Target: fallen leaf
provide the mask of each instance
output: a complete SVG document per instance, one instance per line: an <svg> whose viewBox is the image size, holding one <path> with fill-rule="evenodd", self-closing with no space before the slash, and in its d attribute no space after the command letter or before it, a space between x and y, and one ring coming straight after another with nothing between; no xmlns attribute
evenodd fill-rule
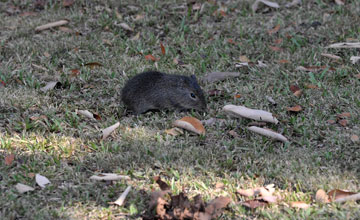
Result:
<svg viewBox="0 0 360 220"><path fill-rule="evenodd" d="M183 131L181 129L177 128L173 128L165 130L165 133L169 135L175 136L182 135L183 133Z"/></svg>
<svg viewBox="0 0 360 220"><path fill-rule="evenodd" d="M298 105L291 107L287 108L287 111L292 112L298 112L302 111L302 107L299 105Z"/></svg>
<svg viewBox="0 0 360 220"><path fill-rule="evenodd" d="M63 7L69 7L73 5L74 1L75 0L63 0Z"/></svg>
<svg viewBox="0 0 360 220"><path fill-rule="evenodd" d="M231 44L236 45L237 44L234 40L230 39L227 39L227 42Z"/></svg>
<svg viewBox="0 0 360 220"><path fill-rule="evenodd" d="M101 120L101 119L100 115L92 113L87 110L76 110L76 114L78 114L82 115L91 119L97 120Z"/></svg>
<svg viewBox="0 0 360 220"><path fill-rule="evenodd" d="M338 5L344 5L345 3L345 1L343 0L335 0L335 3Z"/></svg>
<svg viewBox="0 0 360 220"><path fill-rule="evenodd" d="M310 207L310 205L302 201L294 201L296 202L291 202L290 205L290 207L295 208L306 209Z"/></svg>
<svg viewBox="0 0 360 220"><path fill-rule="evenodd" d="M23 17L33 16L37 16L38 14L38 13L30 11L26 11L28 12L23 12L19 15Z"/></svg>
<svg viewBox="0 0 360 220"><path fill-rule="evenodd" d="M294 94L296 97L300 97L302 93L302 90L297 90L299 91L294 92Z"/></svg>
<svg viewBox="0 0 360 220"><path fill-rule="evenodd" d="M215 185L215 188L218 189L223 189L225 185L225 184L221 182L217 182Z"/></svg>
<svg viewBox="0 0 360 220"><path fill-rule="evenodd" d="M272 97L268 96L265 96L265 97L267 100L268 101L272 104L274 105L278 105L277 104Z"/></svg>
<svg viewBox="0 0 360 220"><path fill-rule="evenodd" d="M343 120L339 120L338 122L341 126L346 127L348 123L349 122L345 119L341 119Z"/></svg>
<svg viewBox="0 0 360 220"><path fill-rule="evenodd" d="M61 85L61 83L60 82L50 81L52 82L48 82L44 87L40 88L41 91L46 92L49 90L51 90L55 88L56 87L62 86Z"/></svg>
<svg viewBox="0 0 360 220"><path fill-rule="evenodd" d="M84 66L91 68L89 69L94 69L94 68L103 66L101 63L97 62L88 62L90 63L86 63Z"/></svg>
<svg viewBox="0 0 360 220"><path fill-rule="evenodd" d="M316 202L321 203L328 203L330 202L329 197L324 190L320 189L316 192L315 198Z"/></svg>
<svg viewBox="0 0 360 220"><path fill-rule="evenodd" d="M36 182L40 187L45 188L46 185L50 183L50 181L46 177L39 174L36 174L35 178Z"/></svg>
<svg viewBox="0 0 360 220"><path fill-rule="evenodd" d="M137 14L134 20L134 21L138 21L143 19L145 16L145 14Z"/></svg>
<svg viewBox="0 0 360 220"><path fill-rule="evenodd" d="M259 199L263 200L269 203L277 203L277 199L278 200L276 196L262 196L257 199Z"/></svg>
<svg viewBox="0 0 360 220"><path fill-rule="evenodd" d="M350 59L352 63L352 64L356 64L360 59L360 56L351 56Z"/></svg>
<svg viewBox="0 0 360 220"><path fill-rule="evenodd" d="M253 109L247 108L243 106L227 105L223 107L223 111L230 115L230 116L237 117L243 117L259 121L264 121L277 124L278 122L278 120L274 117L273 117L272 113L266 111Z"/></svg>
<svg viewBox="0 0 360 220"><path fill-rule="evenodd" d="M277 52L282 51L282 49L276 46L273 46L269 45L268 47L273 51Z"/></svg>
<svg viewBox="0 0 360 220"><path fill-rule="evenodd" d="M170 190L171 189L169 185L163 181L162 181L160 176L155 176L153 179L159 186L162 191Z"/></svg>
<svg viewBox="0 0 360 220"><path fill-rule="evenodd" d="M61 25L58 29L63 32L68 33L74 33L74 30L71 29L67 27L62 26Z"/></svg>
<svg viewBox="0 0 360 220"><path fill-rule="evenodd" d="M350 136L351 141L353 141L355 143L359 142L359 136L355 135L351 135L351 138Z"/></svg>
<svg viewBox="0 0 360 220"><path fill-rule="evenodd" d="M215 199L214 199L207 204L205 208L205 212L211 216L213 218L217 218L221 213L223 208L224 208L229 204L231 200L230 197L225 197L221 196Z"/></svg>
<svg viewBox="0 0 360 220"><path fill-rule="evenodd" d="M115 129L119 127L120 123L118 122L113 125L102 130L103 136L102 135L102 140L106 139Z"/></svg>
<svg viewBox="0 0 360 220"><path fill-rule="evenodd" d="M106 39L101 40L105 43L103 44L109 45L107 46L112 46L112 45L111 41L107 39Z"/></svg>
<svg viewBox="0 0 360 220"><path fill-rule="evenodd" d="M290 88L291 92L295 93L295 92L300 90L300 88L296 85L290 85Z"/></svg>
<svg viewBox="0 0 360 220"><path fill-rule="evenodd" d="M123 205L126 198L131 189L131 186L128 186L125 190L121 195L113 204L115 204L119 206L122 206Z"/></svg>
<svg viewBox="0 0 360 220"><path fill-rule="evenodd" d="M68 24L70 22L67 20L61 20L54 22L39 26L35 28L36 33L37 32L41 31L55 27L56 27Z"/></svg>
<svg viewBox="0 0 360 220"><path fill-rule="evenodd" d="M124 23L120 23L119 26L126 30L133 32L134 30L127 24L123 22Z"/></svg>
<svg viewBox="0 0 360 220"><path fill-rule="evenodd" d="M46 115L41 115L39 116L33 116L29 117L30 120L35 121L48 119Z"/></svg>
<svg viewBox="0 0 360 220"><path fill-rule="evenodd" d="M237 138L241 135L238 134L236 134L238 133L233 130L230 130L229 133L232 137Z"/></svg>
<svg viewBox="0 0 360 220"><path fill-rule="evenodd" d="M360 74L355 75L356 78L359 79L360 79Z"/></svg>
<svg viewBox="0 0 360 220"><path fill-rule="evenodd" d="M5 165L10 166L14 160L15 156L14 154L10 154L6 156L5 157Z"/></svg>
<svg viewBox="0 0 360 220"><path fill-rule="evenodd" d="M126 179L124 180L130 180L130 178L129 176L114 174L116 173L99 173L101 174L91 176L90 179L92 180L103 181L101 180L108 181L114 181Z"/></svg>
<svg viewBox="0 0 360 220"><path fill-rule="evenodd" d="M339 119L350 118L351 117L351 113L347 112L343 112L343 113L337 115L338 120Z"/></svg>
<svg viewBox="0 0 360 220"><path fill-rule="evenodd" d="M28 175L27 176L32 179L35 177L35 173L28 173Z"/></svg>
<svg viewBox="0 0 360 220"><path fill-rule="evenodd" d="M329 48L360 48L360 42L345 42L341 43L338 43L332 44L326 47Z"/></svg>
<svg viewBox="0 0 360 220"><path fill-rule="evenodd" d="M239 57L239 61L242 62L250 63L249 62L251 61L245 56L243 55Z"/></svg>
<svg viewBox="0 0 360 220"><path fill-rule="evenodd" d="M349 201L356 201L360 200L360 193L356 193L356 194L346 196L344 197L338 198L333 202L337 202L339 203Z"/></svg>
<svg viewBox="0 0 360 220"><path fill-rule="evenodd" d="M325 53L323 53L320 55L331 59L337 60L341 60L342 58L339 56L331 54Z"/></svg>
<svg viewBox="0 0 360 220"><path fill-rule="evenodd" d="M278 8L280 7L278 3L269 1L267 0L256 0L253 4L251 8L252 8L253 13L254 13L258 10L259 4L260 3L262 3L266 5L267 6L274 8Z"/></svg>
<svg viewBox="0 0 360 220"><path fill-rule="evenodd" d="M337 189L333 189L335 190L331 190L327 195L329 196L330 201L335 201L348 196L356 194L355 192L350 192Z"/></svg>
<svg viewBox="0 0 360 220"><path fill-rule="evenodd" d="M151 60L155 62L155 61L159 60L152 55L150 54L147 55L145 55L145 59L147 60Z"/></svg>
<svg viewBox="0 0 360 220"><path fill-rule="evenodd" d="M282 135L273 131L272 131L268 129L258 127L254 126L250 126L252 127L248 127L248 131L249 130L262 135L284 142L288 142L288 139Z"/></svg>
<svg viewBox="0 0 360 220"><path fill-rule="evenodd" d="M208 83L212 83L217 81L221 81L231 77L236 77L240 76L240 73L238 72L212 72L210 73L209 73L202 78L203 82Z"/></svg>
<svg viewBox="0 0 360 220"><path fill-rule="evenodd" d="M242 196L248 197L255 196L256 194L254 189L238 189L236 192Z"/></svg>
<svg viewBox="0 0 360 220"><path fill-rule="evenodd" d="M165 48L161 42L160 44L162 55L165 55L166 51L165 52Z"/></svg>
<svg viewBox="0 0 360 220"><path fill-rule="evenodd" d="M273 29L271 29L266 32L270 35L277 33L280 29L280 24L276 25Z"/></svg>
<svg viewBox="0 0 360 220"><path fill-rule="evenodd" d="M205 134L205 129L202 124L198 119L192 117L186 116L179 120L176 120L173 124L174 126L182 128L193 132L199 134Z"/></svg>
<svg viewBox="0 0 360 220"><path fill-rule="evenodd" d="M334 120L327 120L327 123L331 124L335 124L337 122Z"/></svg>
<svg viewBox="0 0 360 220"><path fill-rule="evenodd" d="M35 190L34 188L24 184L18 183L15 185L16 190L20 193L24 193L29 191L33 191Z"/></svg>
<svg viewBox="0 0 360 220"><path fill-rule="evenodd" d="M238 94L234 95L234 98L241 98L243 96L241 94Z"/></svg>
<svg viewBox="0 0 360 220"><path fill-rule="evenodd" d="M268 203L264 201L256 200L256 199L254 200L248 200L242 203L242 205L251 209L254 209L259 207L266 206Z"/></svg>

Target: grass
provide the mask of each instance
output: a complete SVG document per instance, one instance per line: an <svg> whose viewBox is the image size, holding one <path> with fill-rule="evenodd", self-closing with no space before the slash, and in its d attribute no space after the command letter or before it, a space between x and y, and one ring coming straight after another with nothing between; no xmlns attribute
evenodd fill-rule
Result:
<svg viewBox="0 0 360 220"><path fill-rule="evenodd" d="M330 1L306 1L299 7L285 8L252 14L250 1L228 1L226 15L216 14L220 6L207 1L201 10L189 10L184 1L138 1L80 1L65 9L59 1L50 1L41 8L23 1L1 1L0 40L0 79L5 85L0 84L0 167L0 219L95 219L138 218L146 211L151 191L158 188L151 178L160 174L176 194L184 188L190 196L201 193L206 201L220 195L229 195L233 201L220 218L228 219L357 219L360 215L358 203L320 205L315 203L307 210L292 209L287 204L291 201L313 202L316 191L321 188L327 191L336 188L359 192L360 156L359 143L351 142L350 135L360 135L359 99L360 87L358 64L352 65L349 58L358 54L358 49L325 49L328 44L350 40L360 41L359 1L346 1L345 6L339 6ZM127 79L142 71L151 69L187 75L194 74L200 78L211 71L239 71L242 76L211 84L200 84L205 91L219 89L225 93L223 97L208 97L209 113L189 112L155 112L137 116L125 115L125 109L120 100L120 91ZM253 134L245 129L250 120L229 118L221 109L227 103L271 111L278 116L280 124L268 126L290 138L290 144L284 144ZM279 204L250 211L238 203L245 200L235 195L236 189L261 186L274 183L283 200ZM207 136L199 137L188 133L175 137L165 135L164 130L172 127L170 123L186 115L191 115L201 120L217 117L226 121L206 126ZM99 172L117 173L131 176L131 181L93 182L88 177ZM67 27L79 33L68 33L55 28L37 33L33 31L37 26L65 18L70 19ZM268 67L234 68L241 54L247 56L252 62L263 61ZM110 205L129 184L133 187L123 208ZM334 67L336 71L305 72L297 71L296 66L321 66ZM102 119L94 122L74 113L79 108L99 113ZM51 184L42 190L28 173L39 173L50 179ZM352 114L346 127L328 123L344 111ZM118 122L122 125L110 137L102 142L100 130ZM19 194L14 187L17 182L37 188L34 192ZM39 90L49 81L60 81L62 86L44 93ZM288 86L297 84L303 91L302 97L294 97ZM343 62L335 62L320 53L330 53L342 56ZM289 114L286 108L300 104L304 110L296 114ZM11 153L15 154L15 161L9 166L5 165L4 157ZM103 65L92 69L83 65L90 62L97 62ZM282 28L277 33L270 35L266 32L278 25ZM155 63L144 58L148 53L160 59ZM128 31L119 26L122 21L135 30ZM275 107L265 99L269 95L278 103ZM224 190L215 190L217 182L225 183ZM316 84L319 89L307 89L305 84ZM269 45L283 48L280 52L270 50ZM160 41L166 47L166 55L161 54ZM78 76L70 77L73 69L81 70ZM228 133L233 129L240 137L234 138ZM37 15L21 16L22 12L35 12ZM322 24L315 28L310 25L317 21ZM283 64L276 62L283 59L291 62ZM279 45L274 42L280 38L284 40ZM19 11L11 12L11 4ZM140 39L131 40L139 32ZM240 93L240 98L233 97Z"/></svg>

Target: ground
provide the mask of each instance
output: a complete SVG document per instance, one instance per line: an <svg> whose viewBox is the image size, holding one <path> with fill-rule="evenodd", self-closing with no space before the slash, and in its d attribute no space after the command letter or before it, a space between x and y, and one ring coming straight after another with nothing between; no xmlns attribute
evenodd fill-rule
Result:
<svg viewBox="0 0 360 220"><path fill-rule="evenodd" d="M360 136L360 95L359 64L351 64L350 56L359 56L359 49L333 49L325 47L333 43L360 40L360 1L346 1L345 5L339 5L330 0L305 1L300 5L275 9L260 5L256 13L251 12L252 1L181 1L177 0L159 1L78 1L66 8L61 1L2 1L0 5L0 109L0 213L1 219L110 219L123 218L138 219L147 210L150 192L159 188L152 178L159 175L170 185L174 195L185 189L190 197L200 193L207 202L218 196L230 196L232 201L222 214L221 219L360 219L359 202L318 204L313 201L317 189L342 189L356 192L360 191L360 143L350 137ZM120 99L121 88L130 77L145 70L155 70L186 75L194 74L200 79L210 72L239 72L240 76L213 83L200 83L205 93L215 89L222 90L223 96L207 96L208 112L151 112L138 116L127 115ZM253 133L245 128L252 120L231 118L221 110L228 103L272 112L279 120L279 124L266 126L288 137L289 143L281 143ZM240 203L247 199L237 195L235 190L262 186L274 183L277 191L282 197L279 203L249 211ZM163 131L172 128L172 122L184 116L192 116L202 120L214 118L222 119L211 125L205 125L206 135L200 136L186 131L180 136L169 136ZM90 176L99 173L114 173L131 176L131 180L101 182L90 180ZM62 19L68 19L67 29L57 27L37 32L35 27ZM111 205L128 185L133 186L123 207ZM46 176L52 183L43 189L38 186L32 175L37 173ZM101 130L120 121L120 126L105 140L101 140ZM312 206L308 209L300 210L288 207L290 201L304 201ZM77 109L98 113L102 120L91 120L77 113ZM35 191L20 194L14 188L18 182L34 187ZM51 81L61 82L54 89L43 92L41 88ZM322 66L309 72L297 70L299 66ZM235 67L245 59L243 55L254 64L247 67ZM286 109L300 104L302 111L292 114ZM298 98L289 88L294 85L303 91ZM16 157L10 164L5 164L5 157L13 153ZM324 57L322 52L340 56L341 60ZM350 113L341 126L339 115L346 112ZM278 104L274 105L267 100L268 95ZM144 58L150 53L157 61ZM224 187L217 190L216 183L223 183ZM265 63L265 67L257 66L258 61ZM288 1L277 1L283 7ZM85 65L94 62L102 65Z"/></svg>

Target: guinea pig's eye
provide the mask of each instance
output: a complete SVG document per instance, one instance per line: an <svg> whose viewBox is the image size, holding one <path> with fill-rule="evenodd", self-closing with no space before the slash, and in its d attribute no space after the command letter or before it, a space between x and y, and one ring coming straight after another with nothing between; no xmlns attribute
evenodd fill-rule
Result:
<svg viewBox="0 0 360 220"><path fill-rule="evenodd" d="M191 98L195 99L196 97L194 93L192 93L190 94Z"/></svg>

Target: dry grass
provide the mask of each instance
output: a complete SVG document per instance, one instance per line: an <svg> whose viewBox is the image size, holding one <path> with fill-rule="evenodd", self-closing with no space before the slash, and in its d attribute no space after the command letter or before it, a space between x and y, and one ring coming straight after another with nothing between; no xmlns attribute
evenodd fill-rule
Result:
<svg viewBox="0 0 360 220"><path fill-rule="evenodd" d="M228 195L234 200L221 218L226 219L351 219L360 218L359 203L320 205L315 203L308 211L289 208L286 204L291 201L313 202L316 190L322 188L327 191L336 188L359 192L360 145L349 140L351 135L360 135L360 82L357 78L359 64L353 65L349 60L350 56L359 55L359 49L326 49L327 44L349 40L360 41L359 1L346 1L346 6L338 6L331 1L305 1L301 7L284 8L263 13L251 14L250 2L226 1L226 16L214 15L219 6L208 2L201 11L188 12L185 1L168 1L121 1L121 3L96 1L80 1L66 9L58 2L46 4L44 9L35 9L34 4L21 1L1 1L0 40L0 78L6 85L0 84L0 192L2 196L0 213L1 219L71 219L138 218L146 211L150 192L158 187L152 180L153 176L160 175L170 184L174 193L178 193L184 187L191 197L201 192L206 201L220 195ZM189 112L151 112L137 117L124 114L125 110L120 100L120 90L128 78L142 71L150 69L187 75L196 74L199 78L212 71L240 71L242 76L217 83L202 85L204 90L218 89L224 91L224 97L208 97L209 113ZM230 103L273 112L280 120L279 126L269 125L272 129L280 132L291 140L289 144L282 144L254 134L245 129L250 120L228 118L221 110L224 105ZM235 196L236 189L262 186L273 182L284 199L281 203L252 211L246 209L237 202L245 200ZM163 130L171 128L171 122L186 115L191 115L203 120L215 117L226 120L206 127L207 133L204 138L187 133L176 137L165 135ZM64 18L71 20L68 27L82 35L63 32L57 28L35 33L36 26ZM106 182L92 182L88 177L99 172L117 173L131 176L132 181ZM264 61L268 67L234 68L240 55L246 55L252 62ZM124 207L109 206L128 185L133 185ZM44 189L39 188L28 173L39 173L49 178L52 184ZM105 142L100 140L100 130L118 121L122 124ZM95 122L75 114L76 109L85 109L101 114L102 120ZM307 73L294 70L300 66L333 66L336 70ZM347 127L327 123L342 112L350 112ZM17 182L36 187L36 191L21 195L13 188ZM39 90L46 82L60 80L62 87L44 93ZM325 52L341 56L344 60L339 64L320 55ZM6 166L2 157L12 152L17 156L11 166ZM297 114L289 114L286 108L297 104L303 106L303 111ZM294 83L304 91L301 97L295 97L289 89ZM104 66L92 69L83 65L90 62L99 62ZM161 59L156 63L143 59L147 53ZM6 12L10 4L19 8L18 14ZM279 24L281 29L271 36L266 32ZM135 31L127 31L118 25L124 21ZM217 181L225 184L223 191L214 189ZM276 106L270 105L265 96L270 96L277 102ZM80 69L81 75L70 77L72 69ZM268 45L282 47L282 52L272 51ZM36 11L34 16L21 16L21 12ZM306 89L305 84L316 84L320 89ZM166 56L161 55L160 42L166 47ZM240 136L236 139L228 133L234 129ZM174 57L186 65L180 65L173 63ZM277 63L283 58L291 62L286 64ZM139 40L131 40L137 33L141 33ZM320 27L312 27L313 22L321 22ZM280 45L273 43L280 38L284 39ZM145 15L142 19L136 20L136 15ZM41 120L31 120L42 115ZM237 94L241 94L241 98L233 98Z"/></svg>

